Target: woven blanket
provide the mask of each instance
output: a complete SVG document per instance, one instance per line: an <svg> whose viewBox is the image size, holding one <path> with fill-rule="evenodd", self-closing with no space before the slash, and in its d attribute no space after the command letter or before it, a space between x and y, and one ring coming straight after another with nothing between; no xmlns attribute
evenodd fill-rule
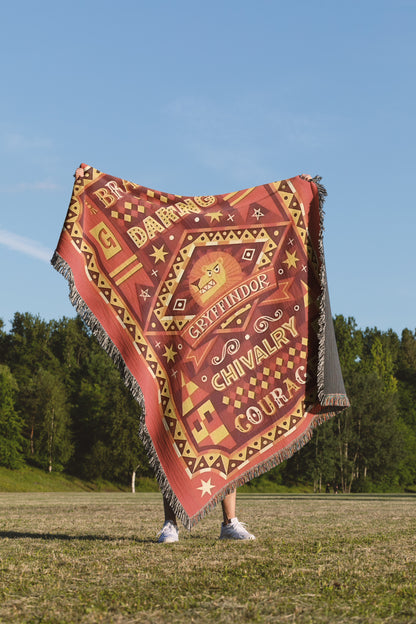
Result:
<svg viewBox="0 0 416 624"><path fill-rule="evenodd" d="M311 436L314 427L348 405L340 369L329 303L322 241L324 188L318 178L311 182L297 177L222 195L184 196L161 192L98 171L85 165L85 178L76 179L65 223L52 263L69 281L71 299L76 309L120 368L126 382L143 408L139 431L162 491L184 524L190 527L230 491L293 455Z"/></svg>

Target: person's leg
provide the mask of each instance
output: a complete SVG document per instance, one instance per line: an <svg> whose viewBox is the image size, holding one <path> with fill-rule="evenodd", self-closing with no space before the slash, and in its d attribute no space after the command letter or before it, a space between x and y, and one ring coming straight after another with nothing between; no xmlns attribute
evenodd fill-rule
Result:
<svg viewBox="0 0 416 624"><path fill-rule="evenodd" d="M244 523L240 522L236 516L236 489L224 498L222 502L223 521L221 528L220 539L247 540L254 540L255 536L247 531Z"/></svg>
<svg viewBox="0 0 416 624"><path fill-rule="evenodd" d="M224 524L228 524L232 518L235 518L236 514L236 490L235 490L229 494L223 499L222 504L223 518Z"/></svg>
<svg viewBox="0 0 416 624"><path fill-rule="evenodd" d="M178 541L178 528L176 522L176 516L167 499L163 495L164 514L165 518L164 525L158 539L158 543L172 543Z"/></svg>
<svg viewBox="0 0 416 624"><path fill-rule="evenodd" d="M175 525L176 525L176 516L170 505L170 504L167 499L163 495L164 512L164 516L165 522L170 522Z"/></svg>

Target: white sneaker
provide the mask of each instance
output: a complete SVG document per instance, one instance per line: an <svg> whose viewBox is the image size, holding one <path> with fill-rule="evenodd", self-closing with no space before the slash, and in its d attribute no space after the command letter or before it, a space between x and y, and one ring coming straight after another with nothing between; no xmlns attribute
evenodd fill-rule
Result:
<svg viewBox="0 0 416 624"><path fill-rule="evenodd" d="M179 539L178 534L178 528L175 524L170 521L166 521L163 526L163 528L159 535L158 543L169 543L178 542Z"/></svg>
<svg viewBox="0 0 416 624"><path fill-rule="evenodd" d="M239 522L237 517L231 519L229 523L226 524L222 523L221 528L220 539L248 540L256 540L255 536L247 531L245 523Z"/></svg>

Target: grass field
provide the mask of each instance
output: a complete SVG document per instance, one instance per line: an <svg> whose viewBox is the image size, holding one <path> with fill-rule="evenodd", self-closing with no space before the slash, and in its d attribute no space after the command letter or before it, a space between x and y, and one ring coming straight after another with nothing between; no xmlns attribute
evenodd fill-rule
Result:
<svg viewBox="0 0 416 624"><path fill-rule="evenodd" d="M0 493L0 623L136 623L321 622L416 623L416 497L411 495L350 496L338 495L242 495L238 497L239 517L247 522L258 538L254 543L219 542L220 509L216 509L189 532L182 528L179 544L159 545L153 542L162 522L161 496L157 494L101 493Z"/></svg>
<svg viewBox="0 0 416 624"><path fill-rule="evenodd" d="M107 491L105 492L127 491L131 491L131 486L127 484L124 486L106 481L86 481L64 473L54 472L49 473L44 470L25 465L20 468L13 470L0 466L0 493L5 492L78 492ZM155 479L144 477L138 477L136 480L136 491L158 492L158 487Z"/></svg>

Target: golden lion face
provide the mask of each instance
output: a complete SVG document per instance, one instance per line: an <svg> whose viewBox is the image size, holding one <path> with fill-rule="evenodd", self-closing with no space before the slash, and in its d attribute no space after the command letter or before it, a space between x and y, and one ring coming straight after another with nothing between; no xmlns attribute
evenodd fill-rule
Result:
<svg viewBox="0 0 416 624"><path fill-rule="evenodd" d="M229 253L214 252L210 252L196 262L189 275L190 289L192 295L199 305L205 305L212 299L219 296L238 283L241 276L241 270L237 261Z"/></svg>
<svg viewBox="0 0 416 624"><path fill-rule="evenodd" d="M204 303L216 294L219 289L226 283L226 275L221 256L218 260L212 263L202 266L202 274L197 285L193 285L199 292L200 298L203 304Z"/></svg>

